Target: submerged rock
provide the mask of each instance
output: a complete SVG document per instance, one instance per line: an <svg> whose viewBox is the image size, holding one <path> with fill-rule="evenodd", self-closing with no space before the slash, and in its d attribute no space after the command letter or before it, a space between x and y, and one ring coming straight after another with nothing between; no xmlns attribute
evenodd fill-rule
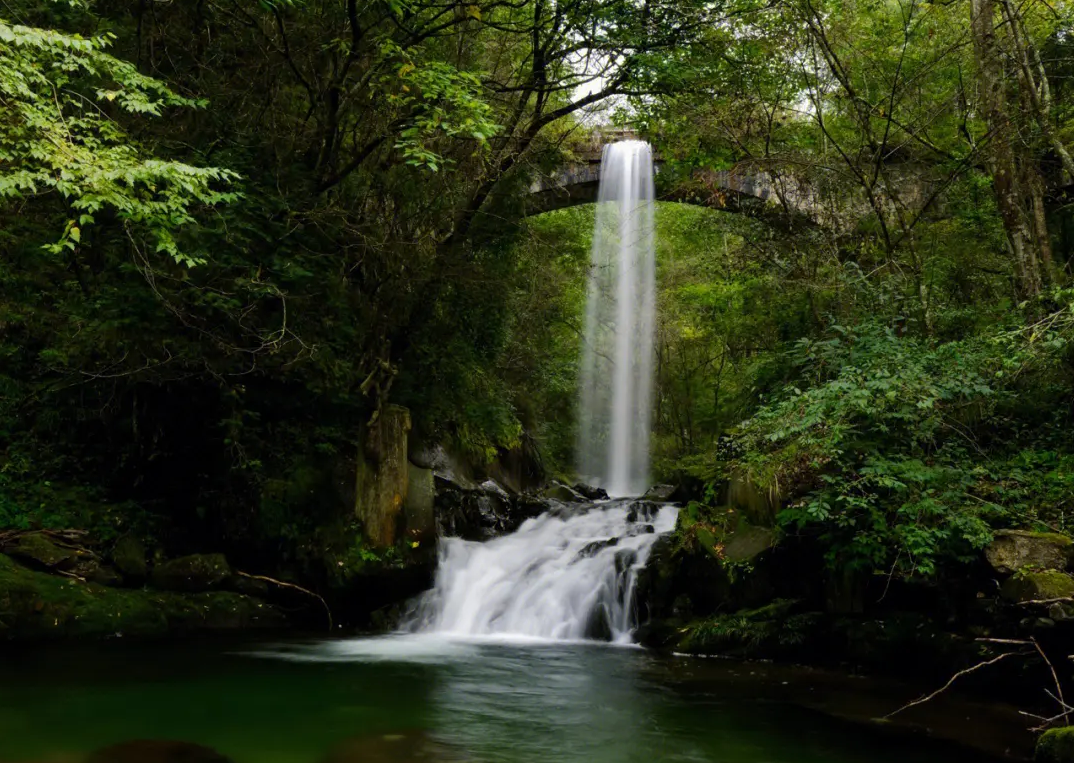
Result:
<svg viewBox="0 0 1074 763"><path fill-rule="evenodd" d="M211 590L218 588L231 577L231 570L225 557L221 554L195 554L160 563L154 568L150 580L152 585L158 589L170 591L199 592Z"/></svg>
<svg viewBox="0 0 1074 763"><path fill-rule="evenodd" d="M232 763L230 759L210 748L188 742L165 740L134 740L110 746L94 753L87 759L86 763Z"/></svg>
<svg viewBox="0 0 1074 763"><path fill-rule="evenodd" d="M351 739L340 744L322 759L322 763L463 763L467 758L435 739L425 730L405 730L397 733L381 734Z"/></svg>
<svg viewBox="0 0 1074 763"><path fill-rule="evenodd" d="M1066 571L1071 568L1071 563L1074 558L1074 540L1067 536L1056 533L1043 533L1015 530L1002 530L995 533L994 540L985 549L985 557L994 570L1001 574L1010 574L1025 568Z"/></svg>

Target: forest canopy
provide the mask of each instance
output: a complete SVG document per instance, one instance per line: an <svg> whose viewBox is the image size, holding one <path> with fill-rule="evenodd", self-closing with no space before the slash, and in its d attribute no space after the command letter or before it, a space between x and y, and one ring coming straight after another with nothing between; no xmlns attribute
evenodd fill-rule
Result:
<svg viewBox="0 0 1074 763"><path fill-rule="evenodd" d="M319 491L330 474L367 447L360 432L389 402L410 408L418 441L443 444L478 465L523 447L538 451L550 473L571 476L576 369L592 216L586 207L531 217L530 186L576 160L612 126L651 141L661 158L660 194L686 203L659 207L659 324L654 477L699 485L690 521L709 522L731 488L749 491L766 522L821 539L830 564L935 576L983 544L997 526L1064 527L1074 493L1074 289L1074 36L1074 7L1064 1L774 0L202 0L190 3L8 0L0 15L0 528L83 526L106 535L131 529L180 547L205 538L240 555L309 565L326 541L361 546L362 527L328 511ZM774 191L764 208L795 220L730 212L725 194L710 181L718 171L768 177Z"/></svg>

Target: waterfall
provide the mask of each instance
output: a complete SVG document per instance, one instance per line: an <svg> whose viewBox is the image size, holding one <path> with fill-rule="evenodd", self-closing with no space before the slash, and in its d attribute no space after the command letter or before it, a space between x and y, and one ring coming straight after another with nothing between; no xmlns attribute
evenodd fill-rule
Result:
<svg viewBox="0 0 1074 763"><path fill-rule="evenodd" d="M653 153L647 143L631 140L604 146L592 250L580 387L578 471L584 481L606 488L612 495L640 495L648 486L650 421L651 417L655 297Z"/></svg>
<svg viewBox="0 0 1074 763"><path fill-rule="evenodd" d="M677 509L648 502L613 502L576 509L558 508L526 521L515 533L481 543L454 538L441 539L439 564L434 588L419 599L415 612L404 622L403 630L471 637L526 637L562 640L597 638L628 644L638 623L633 599L638 573L644 566L657 537L674 529Z"/></svg>

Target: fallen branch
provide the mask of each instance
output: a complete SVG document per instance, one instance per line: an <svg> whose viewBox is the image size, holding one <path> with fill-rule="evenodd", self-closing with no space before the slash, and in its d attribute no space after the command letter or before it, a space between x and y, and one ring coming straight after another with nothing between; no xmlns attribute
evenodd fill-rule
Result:
<svg viewBox="0 0 1074 763"><path fill-rule="evenodd" d="M910 708L930 701L945 691L959 678L980 669L996 663L1005 658L1018 654L1018 652L1007 652L992 659L978 664L955 674L944 686L928 695L922 697L907 704L882 717L886 720L901 712Z"/></svg>
<svg viewBox="0 0 1074 763"><path fill-rule="evenodd" d="M333 628L333 617L327 602L319 595L307 589L295 584L289 583L265 576L251 574L240 571L235 571L236 574L242 577L271 583L279 586L296 590L317 599L321 603L325 610L327 617L329 631L331 632Z"/></svg>

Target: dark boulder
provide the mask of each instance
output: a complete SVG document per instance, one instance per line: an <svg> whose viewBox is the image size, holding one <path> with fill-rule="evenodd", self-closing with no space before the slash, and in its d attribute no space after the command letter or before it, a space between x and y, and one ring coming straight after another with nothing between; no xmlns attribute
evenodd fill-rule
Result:
<svg viewBox="0 0 1074 763"><path fill-rule="evenodd" d="M580 494L565 484L557 482L554 482L542 491L541 496L547 499L558 501L562 503L582 503L587 500Z"/></svg>
<svg viewBox="0 0 1074 763"><path fill-rule="evenodd" d="M661 503L666 503L672 501L677 490L675 485L659 484L652 487L642 496L643 500Z"/></svg>
<svg viewBox="0 0 1074 763"><path fill-rule="evenodd" d="M93 559L89 559L76 564L72 571L76 575L88 581L101 585L115 587L123 585L124 579L116 570Z"/></svg>
<svg viewBox="0 0 1074 763"><path fill-rule="evenodd" d="M593 501L605 500L609 499L609 494L602 488L592 486L582 483L578 483L573 486L573 490L580 495L588 500Z"/></svg>
<svg viewBox="0 0 1074 763"><path fill-rule="evenodd" d="M231 577L231 570L225 557L221 554L196 554L162 562L155 566L150 579L153 587L161 590L191 592L199 592L212 590L218 588Z"/></svg>
<svg viewBox="0 0 1074 763"><path fill-rule="evenodd" d="M95 752L87 759L86 763L231 763L230 759L210 748L188 742L165 740L134 740L113 745Z"/></svg>
<svg viewBox="0 0 1074 763"><path fill-rule="evenodd" d="M356 738L342 742L323 759L321 763L462 763L468 759L465 755L434 738L427 731L409 729L389 734L380 734Z"/></svg>
<svg viewBox="0 0 1074 763"><path fill-rule="evenodd" d="M583 547L579 553L579 558L590 558L595 556L604 549L616 546L619 542L619 538L611 538L590 542Z"/></svg>
<svg viewBox="0 0 1074 763"><path fill-rule="evenodd" d="M130 535L125 535L117 540L111 555L112 561L117 570L127 579L134 582L140 582L145 580L147 576L146 548L141 541Z"/></svg>
<svg viewBox="0 0 1074 763"><path fill-rule="evenodd" d="M628 508L627 521L632 523L641 522L650 522L656 517L662 507L653 501L643 500L639 500L628 504Z"/></svg>
<svg viewBox="0 0 1074 763"><path fill-rule="evenodd" d="M37 568L64 570L72 569L84 554L78 551L60 546L56 544L44 535L37 533L28 533L18 537L15 542L5 547L4 552L16 559Z"/></svg>
<svg viewBox="0 0 1074 763"><path fill-rule="evenodd" d="M526 520L544 513L548 508L548 504L531 496L523 495L510 495L498 484L490 480L475 488L468 487L437 474L436 481L435 510L438 536L443 537L459 537L467 540L482 541L515 531Z"/></svg>

